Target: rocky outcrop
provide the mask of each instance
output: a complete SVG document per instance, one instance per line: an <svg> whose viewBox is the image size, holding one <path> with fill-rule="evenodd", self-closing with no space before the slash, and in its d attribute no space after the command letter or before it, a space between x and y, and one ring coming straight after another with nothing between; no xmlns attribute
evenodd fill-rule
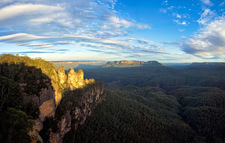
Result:
<svg viewBox="0 0 225 143"><path fill-rule="evenodd" d="M113 63L120 64L145 64L145 62L137 61L129 61L124 60L120 61L117 61Z"/></svg>
<svg viewBox="0 0 225 143"><path fill-rule="evenodd" d="M70 132L76 132L76 131L80 125L84 124L85 120L86 120L87 116L91 115L91 114L93 110L96 106L97 105L104 100L105 100L104 89L104 88L103 84L99 83L95 84L92 84L91 87L86 87L80 91L76 92L72 92L67 95L62 100L62 101L57 108L56 113L55 120L57 120L57 124L58 130L54 132L51 132L49 136L49 142L52 143L62 143L66 134ZM72 134L68 136L74 136L74 134ZM62 114L59 113L63 111L64 113ZM75 97L72 96L77 96Z"/></svg>
<svg viewBox="0 0 225 143"><path fill-rule="evenodd" d="M18 87L19 94L22 103L24 104L19 104L19 106L25 106L20 108L16 106L14 108L22 109L27 112L32 116L34 124L32 130L28 133L33 142L44 142L47 140L42 136L49 136L48 142L62 142L65 135L67 133L72 129L76 129L79 125L83 124L87 116L91 114L91 110L94 108L97 103L101 101L104 89L103 88L103 84L99 84L93 79L84 79L84 72L80 69L76 72L72 69L66 74L63 66L59 68L58 73L52 64L46 61L39 59L31 59L28 57L24 57L9 55L4 55L0 57L0 72L2 77L3 75L2 81L6 79L15 83L15 87ZM60 118L58 118L56 110L58 110L58 104L61 110ZM69 99L67 98L67 94L63 93L72 93L76 91L78 93L74 96L75 95L68 95ZM66 101L63 105L60 102L63 96ZM51 126L57 123L55 127Z"/></svg>
<svg viewBox="0 0 225 143"><path fill-rule="evenodd" d="M71 129L76 128L85 121L87 116L91 114L91 110L93 109L92 103L98 103L103 99L98 97L103 94L104 89L101 85L97 88L91 89L82 95L77 95L82 97L77 101L79 106L76 107L74 106L64 111L65 113L61 119L55 118L57 112L56 111L57 106L59 105L62 98L62 91L72 91L76 89L81 89L88 85L93 84L94 86L95 80L90 78L90 80L86 79L84 81L84 73L81 69L76 72L71 68L69 72L65 75L64 67L60 67L58 71L58 76L53 78L54 81L58 80L58 84L55 84L55 82L50 83L50 81L45 81L47 87L42 89L39 93L39 96L35 95L32 95L32 100L36 102L39 106L40 115L38 120L35 120L35 124L32 131L30 131L30 135L32 138L33 142L37 141L42 142L42 139L39 133L43 128L43 123L46 118L54 118L55 122L57 122L58 129L56 133L51 131L48 142L54 143L62 142L64 137L66 133L68 133ZM50 127L48 131L52 130ZM70 102L65 104L71 104ZM72 124L72 122L75 123L76 124ZM55 89L55 92L52 90ZM25 86L25 84L22 85ZM50 86L53 85L53 87Z"/></svg>
<svg viewBox="0 0 225 143"><path fill-rule="evenodd" d="M32 143L37 143L38 142L43 143L42 137L39 135L39 131L43 128L43 126L42 122L38 119L36 119L35 121L34 119L34 124L33 128L29 133L30 138L31 136Z"/></svg>
<svg viewBox="0 0 225 143"><path fill-rule="evenodd" d="M30 98L39 106L40 106L45 102L49 100L54 99L54 93L53 89L51 85L51 80L49 79L43 79L42 85L43 83L45 87L40 89L38 94L36 94L30 95ZM28 88L27 85L27 83L21 83L19 84L20 86L22 91L27 88Z"/></svg>
<svg viewBox="0 0 225 143"><path fill-rule="evenodd" d="M83 79L80 79L82 80L78 82L78 74L73 70L75 69L71 68L67 75L68 75L68 82L67 80L68 88L72 90L73 90L79 87L79 82L83 82Z"/></svg>
<svg viewBox="0 0 225 143"><path fill-rule="evenodd" d="M74 106L64 111L65 113L61 119L55 118L57 105L58 106L62 98L62 93L65 91L72 91L76 89L81 89L88 85L96 83L94 79L84 79L84 73L80 68L76 73L72 67L66 75L64 67L60 67L58 71L54 70L53 69L51 78L38 79L36 82L37 87L39 87L39 84L43 86L43 88L39 88L37 93L30 95L30 98L38 105L40 113L39 118L34 120L35 123L32 130L28 133L32 139L32 142L45 142L39 134L39 132L45 128L43 124L46 118L53 118L57 123L58 128L57 132L51 132L49 142L62 142L65 135L67 133L73 128L77 128L79 124L83 124L86 119L87 115L91 114L92 105L91 104L95 102L96 103L100 102L99 96L103 94L103 88L99 86L99 89L91 89L82 95L78 95L82 97L77 101L79 106ZM28 83L19 83L20 87L23 92L28 92L29 87ZM69 101L67 104L71 104ZM76 123L74 122L76 119ZM48 129L51 130L53 129Z"/></svg>
<svg viewBox="0 0 225 143"><path fill-rule="evenodd" d="M65 68L64 67L60 67L57 73L58 73L57 77L53 77L51 78L55 80L54 81L58 80L57 84L56 85L53 81L52 84L52 85L55 90L55 97L56 107L59 104L62 98L62 91L69 90L74 90L78 88L83 88L85 85L90 84L95 82L94 79L89 79L91 80L85 79L84 78L84 74L83 70L79 69L76 73L73 68L70 69L66 75L65 70Z"/></svg>
<svg viewBox="0 0 225 143"><path fill-rule="evenodd" d="M59 78L59 83L61 86L61 88L65 88L66 86L67 81L67 77L65 73L65 68L64 67L60 67L58 70L58 78L59 76L58 80Z"/></svg>

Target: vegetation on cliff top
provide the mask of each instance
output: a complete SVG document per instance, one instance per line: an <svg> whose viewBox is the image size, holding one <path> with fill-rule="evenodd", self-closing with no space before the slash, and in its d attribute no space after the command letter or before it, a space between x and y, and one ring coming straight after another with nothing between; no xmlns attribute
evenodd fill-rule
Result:
<svg viewBox="0 0 225 143"><path fill-rule="evenodd" d="M45 74L43 74L43 71L50 75L49 70L44 70L50 67L52 67L50 63L40 59L33 60L28 57L22 57L10 55L2 55L0 58L0 87L1 91L0 98L0 142L30 142L31 140L28 134L34 124L32 120L38 118L39 114L39 109L37 103L32 100L31 96L35 95L40 96L39 94L42 88L47 88L46 83L50 83L50 78ZM43 70L39 69L42 68Z"/></svg>
<svg viewBox="0 0 225 143"><path fill-rule="evenodd" d="M5 55L1 55L0 60L1 65L2 63L15 64L19 64L23 63L27 66L37 67L35 68L40 69L41 69L43 73L47 75L49 77L50 77L55 74L54 72L55 68L53 64L44 60L39 58L33 59L30 58L26 56L22 56L7 54L3 54Z"/></svg>
<svg viewBox="0 0 225 143"><path fill-rule="evenodd" d="M41 98L42 90L50 90L47 88L53 88L58 94L62 94L60 92L68 90L68 86L63 88L60 84L58 75L52 63L50 63L41 59L32 59L28 57L23 57L11 55L2 55L0 58L0 87L1 91L0 98L0 142L29 142L32 140L28 134L34 124L33 119L37 119L39 116L39 107L41 102ZM84 80L83 77L84 75L82 70L78 70L77 75L76 82L81 82L80 88L87 84L90 84L95 82L93 79L89 80ZM88 85L84 90L84 91L89 88L94 85ZM68 79L73 80L74 77L67 77ZM57 100L58 101L62 100L60 96ZM53 94L48 96L54 98ZM96 81L95 85L98 84Z"/></svg>

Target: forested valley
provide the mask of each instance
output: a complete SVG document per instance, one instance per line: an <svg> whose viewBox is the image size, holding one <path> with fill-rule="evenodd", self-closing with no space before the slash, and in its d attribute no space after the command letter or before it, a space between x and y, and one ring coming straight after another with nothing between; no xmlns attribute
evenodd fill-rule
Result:
<svg viewBox="0 0 225 143"><path fill-rule="evenodd" d="M85 69L86 77L92 77L105 83L105 87L107 91L106 101L97 107L93 115L88 118L84 125L80 128L76 134L76 142L145 142L154 143L158 142L175 143L187 143L191 142L196 143L225 143L225 137L225 66L208 67L196 66L178 70L164 66L160 64L152 66L136 66L132 67L120 66L104 66L93 69Z"/></svg>

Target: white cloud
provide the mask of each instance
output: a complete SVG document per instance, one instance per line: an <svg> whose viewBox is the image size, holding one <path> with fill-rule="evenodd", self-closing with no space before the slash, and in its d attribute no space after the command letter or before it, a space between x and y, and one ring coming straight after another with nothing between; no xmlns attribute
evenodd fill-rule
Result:
<svg viewBox="0 0 225 143"><path fill-rule="evenodd" d="M35 26L52 23L50 24L52 25L48 25L48 27L54 27L54 26L58 24L61 26L71 28L75 27L74 22L72 22L72 18L69 13L66 12L63 6L64 5L57 5L53 6L40 4L17 4L13 5L7 6L1 9L0 10L0 23L1 23L0 27L3 28L12 28L16 30L16 31L27 32L22 30L24 30L29 29L30 31L35 30L36 30ZM52 28L49 28L49 30L45 32L47 32Z"/></svg>
<svg viewBox="0 0 225 143"><path fill-rule="evenodd" d="M31 4L15 4L17 5L12 5L5 7L1 9L0 10L0 22L15 18L18 16L27 16L37 14L52 14L57 11L62 11L63 9L62 7L58 6L53 6L43 5L37 4L39 5Z"/></svg>
<svg viewBox="0 0 225 143"><path fill-rule="evenodd" d="M214 4L209 0L200 0L206 5L212 6Z"/></svg>
<svg viewBox="0 0 225 143"><path fill-rule="evenodd" d="M224 56L225 50L225 17L220 17L220 18L209 23L208 25L201 29L198 35L193 35L195 36L190 37L187 43L183 43L182 48L184 52L191 54L204 58L225 58L225 54Z"/></svg>
<svg viewBox="0 0 225 143"><path fill-rule="evenodd" d="M31 4L32 0L21 0L19 4L11 4L4 7L0 8L0 16L1 28L9 28L19 32L27 32L31 33L33 32L37 32L37 29L44 30L39 33L49 33L59 31L71 31L76 32L77 29L82 28L89 28L96 29L102 27L97 25L105 25L104 29L106 30L106 27L114 26L115 27L107 30L119 31L122 28L127 28L134 27L140 29L151 29L148 25L129 21L121 18L116 15L116 11L108 9L105 5L110 5L111 9L116 4L117 0L98 0L97 4L94 0L80 0L68 3L64 2L60 3L55 3L53 6L50 2L54 0L45 0L47 1L39 0L34 0L38 3L34 4L32 2Z"/></svg>
<svg viewBox="0 0 225 143"><path fill-rule="evenodd" d="M145 50L145 44L140 44L140 47L135 47L133 42L124 40L125 36L131 38L128 33L133 31L128 28L145 29L150 29L151 27L146 24L139 23L132 19L125 19L120 17L117 11L113 10L118 0L78 0L74 1L68 0L63 1L59 0L4 0L4 5L2 0L0 0L0 28L4 30L6 36L0 36L0 43L9 43L25 47L39 49L48 49L52 47L63 45L78 45L84 43L88 43L94 45L101 45L101 48L105 48L114 49L122 51L127 50L132 54L132 49L136 49L135 53L140 49L154 53L159 53L158 49ZM148 47L155 47L152 45Z"/></svg>
<svg viewBox="0 0 225 143"><path fill-rule="evenodd" d="M205 9L201 15L200 19L196 21L199 22L197 23L204 25L208 23L208 21L209 23L211 19L213 19L216 14L212 11L209 9Z"/></svg>
<svg viewBox="0 0 225 143"><path fill-rule="evenodd" d="M30 21L30 24L39 25L44 23L48 23L54 21L52 18L47 17L43 17L41 18L37 18L28 20Z"/></svg>
<svg viewBox="0 0 225 143"><path fill-rule="evenodd" d="M139 24L135 23L122 19L121 19L117 17L113 16L109 18L109 20L112 24L113 22L114 27L118 28L122 27L126 28L133 27L137 27L139 29L150 29L150 28L148 25L144 24Z"/></svg>
<svg viewBox="0 0 225 143"><path fill-rule="evenodd" d="M181 15L177 14L176 17L178 18L182 18Z"/></svg>
<svg viewBox="0 0 225 143"><path fill-rule="evenodd" d="M0 41L12 43L17 42L21 42L26 41L37 40L44 39L47 37L41 36L37 36L32 34L22 33L16 33L18 34L14 34L0 37Z"/></svg>
<svg viewBox="0 0 225 143"><path fill-rule="evenodd" d="M163 5L168 5L168 0L165 0L163 3Z"/></svg>
<svg viewBox="0 0 225 143"><path fill-rule="evenodd" d="M151 27L149 25L145 24L134 24L134 27L137 27L139 29L151 29Z"/></svg>
<svg viewBox="0 0 225 143"><path fill-rule="evenodd" d="M85 41L87 41L91 43L99 43L109 45L113 45L125 47L129 45L125 42L120 40L118 40L102 39L94 37L92 37L84 35L76 35L58 36L50 36L52 37L44 36L39 36L31 34L23 33L17 33L19 34L14 34L0 37L0 41L10 43L16 43L20 45L24 43L24 42L26 43L30 41L41 41L39 40L45 41L42 43L45 43L47 41L71 41L67 43L69 44L74 41L75 41L78 43ZM44 44L35 44L37 47L42 45ZM32 47L34 45L32 44L25 44ZM57 45L58 43L59 42L54 43Z"/></svg>
<svg viewBox="0 0 225 143"><path fill-rule="evenodd" d="M131 27L132 23L127 21L123 19L118 18L118 17L113 16L108 19L113 23L113 25L117 28L123 27L127 28Z"/></svg>
<svg viewBox="0 0 225 143"><path fill-rule="evenodd" d="M185 25L187 24L186 21L184 21L180 24Z"/></svg>
<svg viewBox="0 0 225 143"><path fill-rule="evenodd" d="M144 39L137 40L139 43L144 44L149 44L153 43L149 41Z"/></svg>
<svg viewBox="0 0 225 143"><path fill-rule="evenodd" d="M190 24L191 21L190 20L191 16L190 18L191 14L190 11L187 7L183 6L177 6L173 5L175 6L168 6L165 8L160 8L159 11L166 14L170 17L172 17L171 19L172 21L177 23L179 25L186 25Z"/></svg>
<svg viewBox="0 0 225 143"><path fill-rule="evenodd" d="M160 8L159 11L163 13L167 13L167 9Z"/></svg>
<svg viewBox="0 0 225 143"><path fill-rule="evenodd" d="M179 25L187 25L187 22L185 21L181 21L181 22L178 20L174 20L174 22L175 22Z"/></svg>
<svg viewBox="0 0 225 143"><path fill-rule="evenodd" d="M98 3L109 8L114 9L115 6L117 2L117 0L106 0L102 1L100 0L96 0Z"/></svg>
<svg viewBox="0 0 225 143"><path fill-rule="evenodd" d="M31 34L23 33L19 33L17 34L9 35L0 37L0 42L14 43L20 46L23 46L38 49L44 49L52 47L59 45L74 44L79 44L82 46L89 46L96 49L115 50L120 52L132 54L136 53L143 54L163 54L165 53L165 49L162 45L156 44L150 41L142 39L137 39L131 38L130 40L128 39L119 40L113 39L104 39L83 35L74 35L47 37L49 36L39 36ZM137 46L136 47L136 42L137 42L141 43Z"/></svg>

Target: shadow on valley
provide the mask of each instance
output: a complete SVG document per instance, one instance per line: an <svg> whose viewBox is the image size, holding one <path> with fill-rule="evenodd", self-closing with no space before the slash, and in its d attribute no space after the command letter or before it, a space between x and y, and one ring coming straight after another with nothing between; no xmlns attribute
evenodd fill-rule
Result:
<svg viewBox="0 0 225 143"><path fill-rule="evenodd" d="M27 133L31 130L34 123L32 119L38 118L39 114L39 108L38 108L42 101L40 94L41 89L48 88L46 84L50 84L50 79L46 75L42 73L41 69L38 69L34 67L27 66L23 63L18 64L14 64L2 63L0 66L0 87L1 91L0 96L0 142L29 142L31 141L30 137ZM44 97L50 96L49 94Z"/></svg>
<svg viewBox="0 0 225 143"><path fill-rule="evenodd" d="M149 86L157 87L165 89L175 86L186 85L193 86L216 87L217 87L224 90L225 88L225 66L223 66L215 68L190 68L182 70L177 70L163 66L160 66L156 67L142 67L120 68L111 67L107 68L97 68L89 70L88 69L84 70L87 78L92 77L105 83L113 83L111 82L121 85L132 85L140 87Z"/></svg>

